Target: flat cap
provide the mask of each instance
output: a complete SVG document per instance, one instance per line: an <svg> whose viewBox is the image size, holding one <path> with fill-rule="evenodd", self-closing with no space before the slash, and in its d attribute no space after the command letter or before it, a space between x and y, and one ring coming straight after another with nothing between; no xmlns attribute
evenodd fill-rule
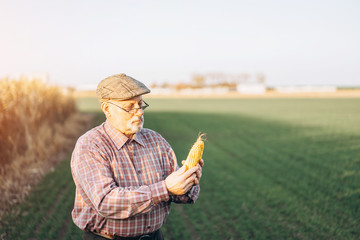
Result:
<svg viewBox="0 0 360 240"><path fill-rule="evenodd" d="M113 75L104 79L98 84L96 92L97 97L101 103L102 102L112 99L121 100L125 100L130 99L137 96L145 94L150 93L150 89L147 88L144 84L137 80L123 73L119 74Z"/></svg>

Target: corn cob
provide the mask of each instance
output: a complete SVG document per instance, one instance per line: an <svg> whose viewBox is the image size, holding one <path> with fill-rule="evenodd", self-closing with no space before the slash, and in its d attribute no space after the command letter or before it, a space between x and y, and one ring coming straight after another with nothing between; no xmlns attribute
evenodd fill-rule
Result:
<svg viewBox="0 0 360 240"><path fill-rule="evenodd" d="M204 146L204 140L205 134L204 134L199 135L199 136L194 144L190 150L186 160L184 164L185 165L187 170L197 165L200 160L201 160L203 152Z"/></svg>

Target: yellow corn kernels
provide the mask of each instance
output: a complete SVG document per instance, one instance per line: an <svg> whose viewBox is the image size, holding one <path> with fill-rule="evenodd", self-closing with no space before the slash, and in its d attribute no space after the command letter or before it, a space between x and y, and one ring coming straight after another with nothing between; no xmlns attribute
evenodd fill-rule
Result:
<svg viewBox="0 0 360 240"><path fill-rule="evenodd" d="M187 170L197 165L200 160L201 160L204 148L204 141L205 134L204 134L199 135L199 136L194 144L191 149L184 164L186 166Z"/></svg>

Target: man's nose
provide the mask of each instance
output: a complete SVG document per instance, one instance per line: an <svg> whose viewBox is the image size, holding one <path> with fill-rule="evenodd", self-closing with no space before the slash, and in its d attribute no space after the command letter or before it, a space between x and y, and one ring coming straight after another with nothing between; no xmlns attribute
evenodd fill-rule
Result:
<svg viewBox="0 0 360 240"><path fill-rule="evenodd" d="M144 110L140 108L136 111L135 115L137 116L141 116L144 115Z"/></svg>

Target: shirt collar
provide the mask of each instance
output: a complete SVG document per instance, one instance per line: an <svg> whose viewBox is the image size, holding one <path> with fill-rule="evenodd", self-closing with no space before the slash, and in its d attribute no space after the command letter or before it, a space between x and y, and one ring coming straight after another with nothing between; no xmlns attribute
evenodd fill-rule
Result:
<svg viewBox="0 0 360 240"><path fill-rule="evenodd" d="M133 139L129 139L128 137L118 130L112 126L108 120L106 120L104 124L105 131L114 143L116 146L118 150L122 148L122 146L128 142L130 142L134 141L141 145L141 146L145 146L144 141L144 137L142 133L142 129L139 133L135 134L135 136Z"/></svg>
<svg viewBox="0 0 360 240"><path fill-rule="evenodd" d="M135 135L134 141L136 141L136 142L144 147L145 147L145 139L143 133L143 128L141 131L136 134Z"/></svg>

